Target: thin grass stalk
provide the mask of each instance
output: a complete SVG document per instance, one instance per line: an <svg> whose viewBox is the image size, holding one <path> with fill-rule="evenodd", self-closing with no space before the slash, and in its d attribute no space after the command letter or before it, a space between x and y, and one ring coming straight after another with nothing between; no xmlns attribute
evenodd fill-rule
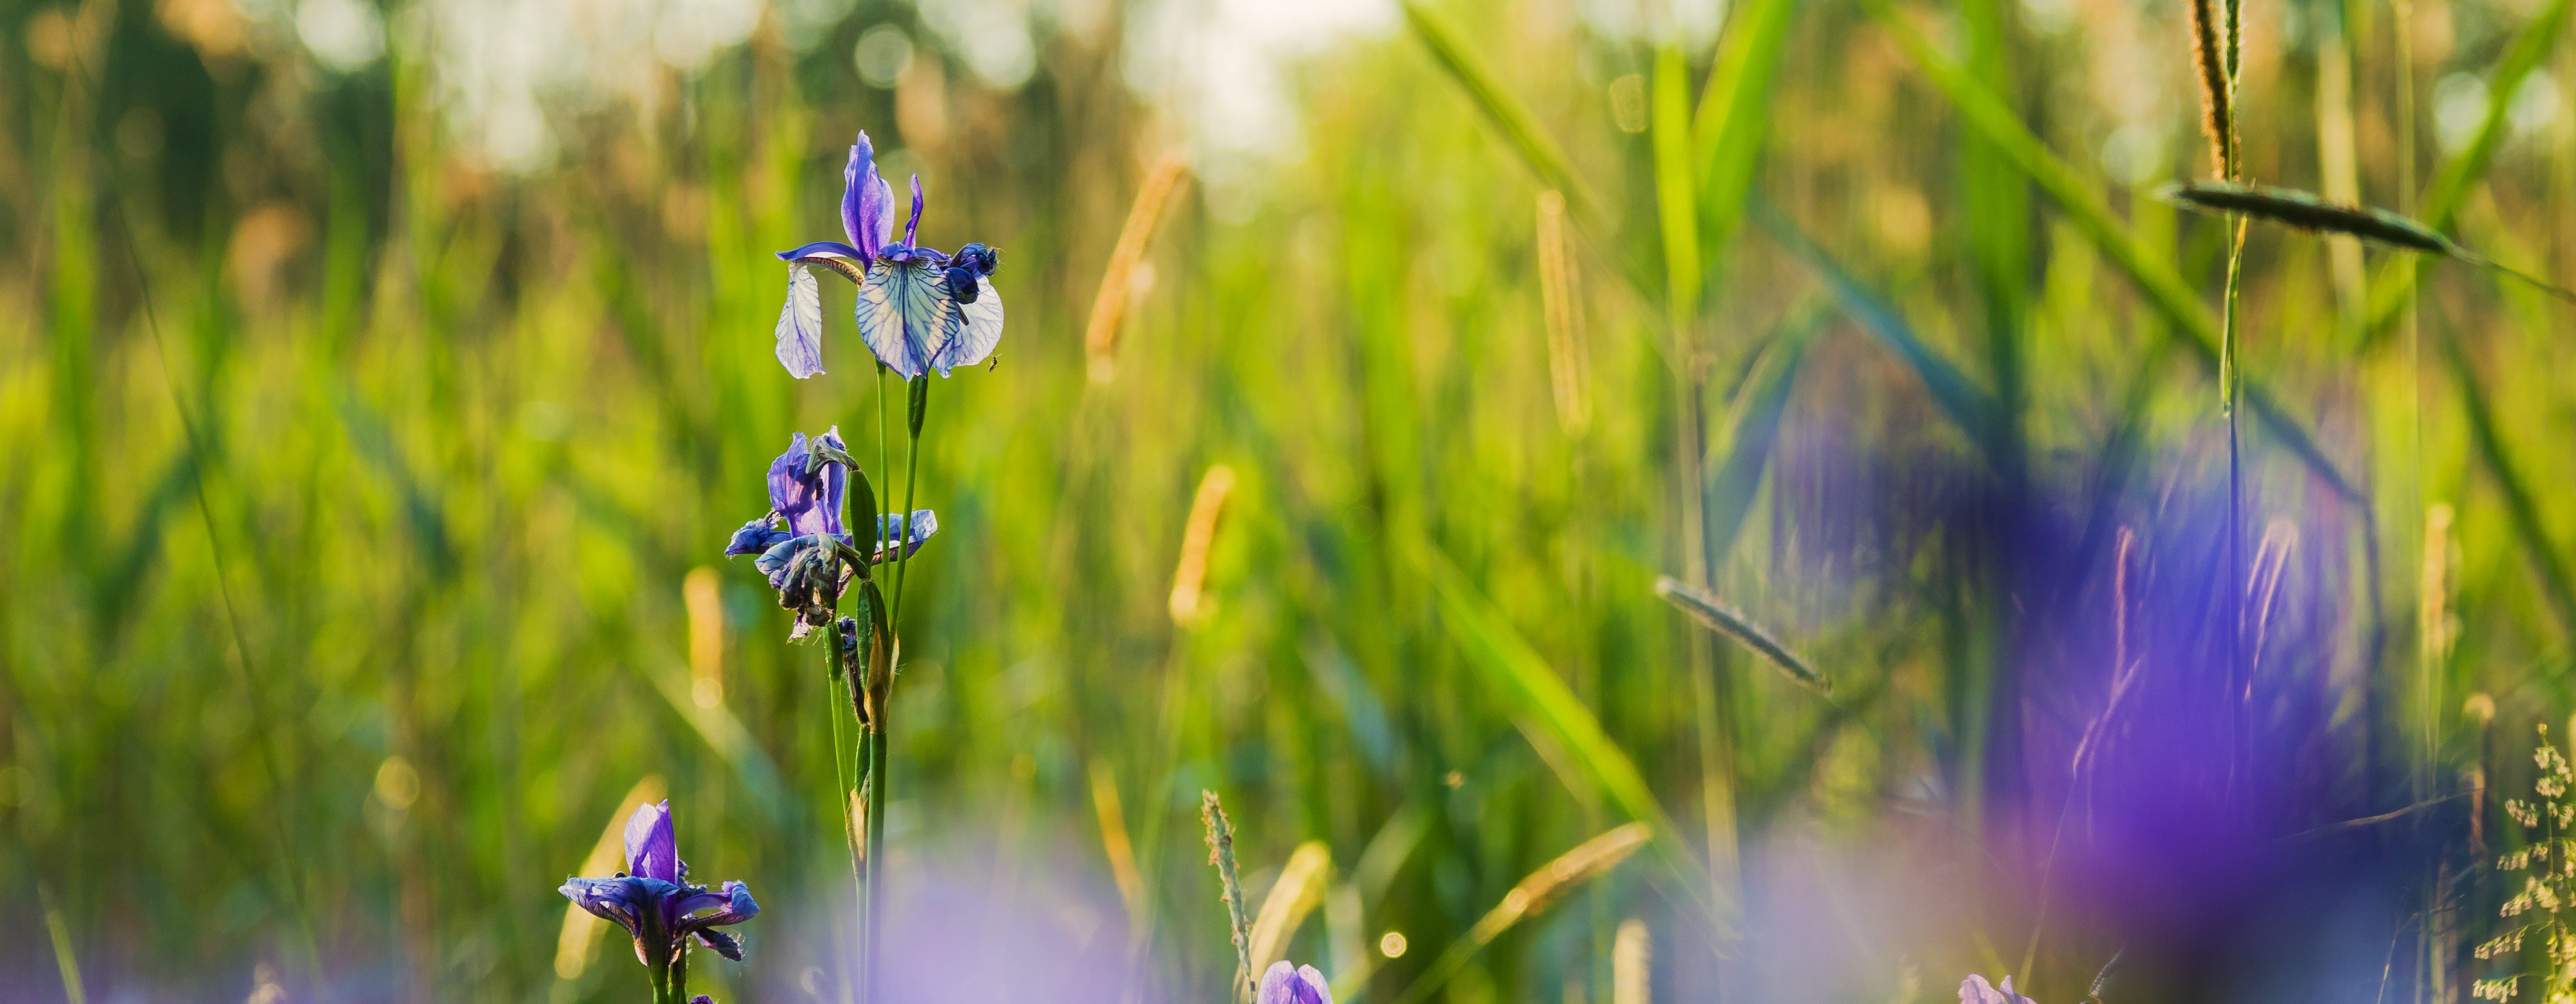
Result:
<svg viewBox="0 0 2576 1004"><path fill-rule="evenodd" d="M36 887L47 933L68 1004L86 1004L85 987L66 920L47 883L38 880Z"/></svg>
<svg viewBox="0 0 2576 1004"><path fill-rule="evenodd" d="M1229 989L1231 998L1246 1002L1252 1001L1252 974L1250 958L1250 924L1237 869L1232 828L1216 794L1212 791L1202 790L1202 814L1211 865L1217 869L1221 885L1221 900L1227 911L1231 938L1238 957L1238 968Z"/></svg>
<svg viewBox="0 0 2576 1004"><path fill-rule="evenodd" d="M1556 897L1609 871L1653 839L1647 824L1632 822L1591 838L1522 879L1460 939L1451 943L1415 981L1393 999L1392 1004L1417 1004L1444 987L1466 963L1501 934L1525 918L1542 912Z"/></svg>
<svg viewBox="0 0 2576 1004"><path fill-rule="evenodd" d="M277 804L270 814L286 900L294 916L308 982L313 987L321 986L322 962L304 885L302 857L286 819L295 812L298 800L288 784L275 746L277 734L232 591L228 560L206 487L208 459L196 412L190 408L179 387L151 293L153 283L142 259L136 229L122 203L112 203L134 273L140 306L190 456L190 486L208 542L215 582L235 658L229 661L249 711L263 773ZM73 77L85 79L76 60Z"/></svg>
<svg viewBox="0 0 2576 1004"><path fill-rule="evenodd" d="M1710 630L1735 640L1777 666L1794 682L1827 696L1833 692L1831 681L1742 614L1707 592L1666 575L1658 579L1654 587L1656 594Z"/></svg>
<svg viewBox="0 0 2576 1004"><path fill-rule="evenodd" d="M1612 983L1611 1004L1651 1004L1651 934L1642 919L1633 917L1623 920L1618 929L1612 955Z"/></svg>

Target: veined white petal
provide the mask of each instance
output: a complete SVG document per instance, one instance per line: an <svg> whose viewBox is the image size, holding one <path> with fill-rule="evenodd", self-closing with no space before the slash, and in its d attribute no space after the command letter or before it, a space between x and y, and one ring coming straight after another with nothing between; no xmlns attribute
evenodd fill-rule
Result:
<svg viewBox="0 0 2576 1004"><path fill-rule="evenodd" d="M952 367L972 366L985 360L997 347L1004 323L1004 307L999 293L986 278L972 303L957 304L944 320L942 330L948 334L934 361L944 377Z"/></svg>
<svg viewBox="0 0 2576 1004"><path fill-rule="evenodd" d="M899 262L881 258L870 268L858 294L857 321L863 339L882 362L907 380L922 375L943 339L940 334L941 318L954 312L938 269L922 258Z"/></svg>
<svg viewBox="0 0 2576 1004"><path fill-rule="evenodd" d="M804 379L823 373L821 352L822 322L818 284L809 267L801 263L791 263L788 295L776 328L776 356L793 378Z"/></svg>

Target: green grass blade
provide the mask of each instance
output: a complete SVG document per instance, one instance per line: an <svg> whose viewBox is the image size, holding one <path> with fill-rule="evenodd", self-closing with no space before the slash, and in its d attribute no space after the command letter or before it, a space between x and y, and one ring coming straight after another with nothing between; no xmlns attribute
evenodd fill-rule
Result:
<svg viewBox="0 0 2576 1004"><path fill-rule="evenodd" d="M2488 78L2489 101L2480 126L2468 147L2439 167L2414 215L2434 230L2447 230L2472 185L2484 176L2510 126L2509 113L2514 95L2557 43L2576 0L2552 0L2548 7L2526 24ZM2422 262L2401 258L2385 263L2371 286L2367 332L2382 331L2413 294Z"/></svg>
<svg viewBox="0 0 2576 1004"><path fill-rule="evenodd" d="M772 824L786 829L794 827L794 806L776 766L738 717L722 705L702 706L693 698L689 676L683 667L671 665L641 670L675 712L688 722L701 739L731 765L754 803Z"/></svg>
<svg viewBox="0 0 2576 1004"><path fill-rule="evenodd" d="M1769 135L1773 92L1787 34L1799 5L1795 0L1745 0L1723 35L1693 125L1697 148L1696 165L1700 182L1698 206L1704 260L1714 265L1720 258L1719 252L1738 227Z"/></svg>
<svg viewBox="0 0 2576 1004"><path fill-rule="evenodd" d="M1710 438L1710 455L1718 461L1707 469L1702 493L1707 554L1712 565L1724 558L1752 508L1777 438L1777 433L1805 353L1821 320L1821 306L1810 301L1796 308L1756 362L1727 411L1724 426Z"/></svg>
<svg viewBox="0 0 2576 1004"><path fill-rule="evenodd" d="M1461 87L1491 125L1497 129L1544 186L1561 190L1583 215L1592 216L1598 213L1598 203L1589 186L1574 174L1561 147L1519 98L1506 89L1491 67L1467 45L1453 24L1418 0L1407 0L1401 5L1409 28L1431 53L1445 72Z"/></svg>
<svg viewBox="0 0 2576 1004"><path fill-rule="evenodd" d="M1960 67L1935 52L1928 40L1885 0L1869 0L1870 11L1931 82L1949 98L1966 123L1988 139L2016 167L2031 177L2094 247L2123 272L2205 368L2215 375L2219 362L2217 323L2173 267L2152 255L2129 234L2089 183L2049 150L1998 98ZM2249 378L2240 381L2243 401L2267 430L2345 500L2360 503L2366 497L2323 451L2301 424L2282 408L2262 382Z"/></svg>
<svg viewBox="0 0 2576 1004"><path fill-rule="evenodd" d="M1841 310L1917 375L1939 408L1982 448L1991 451L1996 402L1993 396L1923 341L1891 306L1875 296L1790 221L1762 202L1751 209L1757 223L1774 239L1824 281Z"/></svg>
<svg viewBox="0 0 2576 1004"><path fill-rule="evenodd" d="M1655 850L1693 903L1706 914L1723 937L1732 937L1734 904L1709 900L1718 893L1708 872L1654 796L1632 759L1604 732L1596 718L1547 663L1446 557L1428 544L1420 544L1418 558L1435 589L1443 624L1466 656L1469 665L1518 716L1542 724L1621 811L1652 829Z"/></svg>
<svg viewBox="0 0 2576 1004"><path fill-rule="evenodd" d="M1699 311L1702 270L1695 193L1690 174L1691 127L1687 93L1688 70L1678 47L1668 44L1656 50L1651 101L1651 130L1659 220L1665 257L1667 319L1678 334Z"/></svg>
<svg viewBox="0 0 2576 1004"><path fill-rule="evenodd" d="M2481 461L2495 478L2506 503L2507 514L2525 553L2543 587L2551 610L2563 630L2576 637L2576 583L2546 531L2535 498L2503 438L2483 384L2456 333L2442 338L2445 361L2463 394L2463 406L2469 420L2472 443Z"/></svg>

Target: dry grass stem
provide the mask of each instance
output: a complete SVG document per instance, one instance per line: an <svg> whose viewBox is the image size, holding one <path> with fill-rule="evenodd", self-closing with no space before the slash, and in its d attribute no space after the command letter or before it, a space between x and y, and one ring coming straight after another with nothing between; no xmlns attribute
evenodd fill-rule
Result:
<svg viewBox="0 0 2576 1004"><path fill-rule="evenodd" d="M1178 150L1164 155L1150 170L1131 205L1093 301L1084 340L1088 374L1092 383L1106 383L1114 378L1116 349L1120 330L1132 294L1136 272L1149 248L1150 240L1163 211L1187 172L1187 164Z"/></svg>
<svg viewBox="0 0 2576 1004"><path fill-rule="evenodd" d="M1569 436L1581 437L1588 431L1591 415L1588 396L1589 366L1577 264L1566 226L1563 194L1548 189L1537 196L1537 260L1548 346L1552 392L1560 426Z"/></svg>
<svg viewBox="0 0 2576 1004"><path fill-rule="evenodd" d="M1168 604L1169 613L1176 626L1194 626L1208 611L1204 590L1209 558L1226 505L1235 484L1235 476L1229 465L1219 464L1208 468L1197 488L1187 522Z"/></svg>

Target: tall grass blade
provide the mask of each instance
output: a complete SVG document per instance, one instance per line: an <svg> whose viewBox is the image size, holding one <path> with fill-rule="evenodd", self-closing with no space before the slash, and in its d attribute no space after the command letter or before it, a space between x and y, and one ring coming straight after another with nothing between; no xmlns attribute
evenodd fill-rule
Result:
<svg viewBox="0 0 2576 1004"><path fill-rule="evenodd" d="M1757 201L1751 212L1756 222L1776 241L1821 278L1845 314L1916 374L1941 410L1983 449L1992 450L1997 403L1992 395L1923 341L1890 305L1881 300L1790 221L1764 202Z"/></svg>
<svg viewBox="0 0 2576 1004"><path fill-rule="evenodd" d="M1739 612L1707 592L1668 576L1658 578L1654 587L1656 594L1709 629L1745 645L1786 673L1792 680L1823 695L1831 695L1832 687L1829 679Z"/></svg>
<svg viewBox="0 0 2576 1004"><path fill-rule="evenodd" d="M2503 493L2507 513L2523 552L2541 583L2549 608L2566 634L2576 638L2576 577L2572 577L2556 545L2550 539L2531 488L2503 439L2484 384L2456 333L2442 338L2445 363L2459 386L2470 427L2472 447Z"/></svg>
<svg viewBox="0 0 2576 1004"><path fill-rule="evenodd" d="M721 705L701 706L695 699L686 669L675 666L663 669L645 670L644 674L676 712L686 721L705 743L731 765L754 804L773 825L792 829L795 809L775 764L738 717Z"/></svg>
<svg viewBox="0 0 2576 1004"><path fill-rule="evenodd" d="M1409 29L1471 101L1545 187L1564 192L1580 216L1591 217L1598 213L1598 199L1573 171L1561 147L1522 102L1506 88L1490 66L1465 43L1455 26L1421 0L1403 0L1402 9Z"/></svg>
<svg viewBox="0 0 2576 1004"><path fill-rule="evenodd" d="M1297 847L1268 892L1250 930L1250 972L1263 973L1274 962L1285 958L1287 946L1306 917L1322 902L1332 873L1330 847L1324 841L1309 841Z"/></svg>
<svg viewBox="0 0 2576 1004"><path fill-rule="evenodd" d="M1709 441L1714 465L1707 468L1700 498L1704 513L1706 562L1713 573L1729 550L1754 505L1795 381L1823 314L1821 299L1812 297L1795 305L1778 333L1766 345L1729 406L1722 426Z"/></svg>
<svg viewBox="0 0 2576 1004"><path fill-rule="evenodd" d="M1596 836L1562 855L1520 881L1460 939L1451 943L1430 966L1394 999L1393 1004L1416 1004L1443 988L1460 969L1495 938L1528 916L1541 912L1556 897L1603 874L1654 839L1647 824L1633 822Z"/></svg>
<svg viewBox="0 0 2576 1004"><path fill-rule="evenodd" d="M1623 812L1649 828L1659 856L1723 937L1733 937L1734 911L1731 890L1721 891L1712 886L1709 874L1658 802L1631 758L1604 732L1595 716L1447 558L1424 544L1419 557L1434 586L1443 622L1472 667L1516 715L1543 724ZM1714 903L1700 897L1700 889L1729 898Z"/></svg>
<svg viewBox="0 0 2576 1004"><path fill-rule="evenodd" d="M2051 152L1998 98L1933 49L1930 42L1886 0L1868 0L1869 9L1906 54L1959 111L1964 121L1992 141L2016 167L2032 178L2095 248L2126 274L2205 368L2215 374L2220 362L2217 324L2173 267L2155 258L2127 232L2093 188ZM2242 380L2241 397L2263 425L2317 477L2348 502L2365 503L2366 497L2293 417L2280 406L2260 381Z"/></svg>
<svg viewBox="0 0 2576 1004"><path fill-rule="evenodd" d="M1794 0L1745 0L1733 9L1692 124L1699 188L1696 199L1703 259L1713 268L1720 260L1722 250L1739 226L1768 140L1772 118L1772 97L1788 31L1801 5Z"/></svg>
<svg viewBox="0 0 2576 1004"><path fill-rule="evenodd" d="M2477 131L2464 149L2440 165L2415 212L2431 229L2448 229L2472 186L2485 175L2510 128L2510 109L2523 84L2559 42L2576 0L2553 0L2521 29L2486 81L2489 98ZM2372 282L2366 332L2383 331L2415 293L2420 263L2400 260L2385 264Z"/></svg>
<svg viewBox="0 0 2576 1004"><path fill-rule="evenodd" d="M1669 43L1656 50L1650 107L1657 209L1666 269L1666 321L1674 329L1677 349L1688 342L1681 334L1698 314L1702 281L1696 193L1691 176L1691 130L1687 91L1688 70L1678 47ZM1675 360L1686 373L1690 368L1686 359Z"/></svg>

